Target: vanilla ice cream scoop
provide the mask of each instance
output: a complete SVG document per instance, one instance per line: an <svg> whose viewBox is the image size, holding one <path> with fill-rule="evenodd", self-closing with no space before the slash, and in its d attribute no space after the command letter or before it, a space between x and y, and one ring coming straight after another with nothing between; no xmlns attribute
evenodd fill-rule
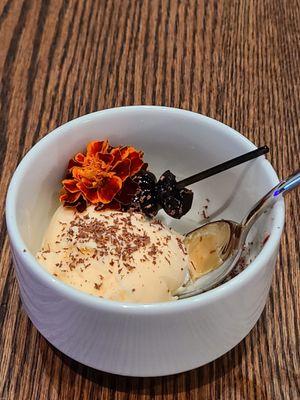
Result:
<svg viewBox="0 0 300 400"><path fill-rule="evenodd" d="M41 249L36 256L40 264L55 277L76 288L93 295L119 301L141 303L150 303L167 301L173 299L173 294L185 281L188 275L188 258L182 236L169 229L156 220L149 220L141 214L115 211L96 211L91 205L82 213L60 206L55 213L46 232Z"/></svg>

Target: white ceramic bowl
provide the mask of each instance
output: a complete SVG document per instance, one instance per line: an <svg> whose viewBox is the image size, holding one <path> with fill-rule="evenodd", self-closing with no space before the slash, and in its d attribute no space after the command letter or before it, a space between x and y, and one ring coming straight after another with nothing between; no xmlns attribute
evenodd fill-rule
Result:
<svg viewBox="0 0 300 400"><path fill-rule="evenodd" d="M266 232L270 233L270 239L247 269L230 281L215 289L192 298L173 302L146 305L120 303L94 297L76 290L55 279L40 266L34 256L40 245L44 232L57 205L57 194L68 159L92 139L108 137L113 144L131 144L145 151L145 158L157 174L170 169L180 177L184 177L256 148L251 142L228 126L201 115L177 109L147 106L136 106L105 110L90 114L74 120L53 131L33 147L24 158L14 174L8 191L6 209L7 224L13 257L23 305L30 319L43 336L58 349L77 361L100 370L128 376L157 376L177 373L203 365L226 353L246 336L258 319L264 307L268 295L284 221L284 205L282 200L255 227L252 233L260 242ZM200 224L202 206L210 199L208 212L215 218L224 217L239 221L253 203L269 189L277 183L278 179L271 165L264 157L260 158L194 185L195 197L193 209L179 222L164 218L166 222L183 232Z"/></svg>

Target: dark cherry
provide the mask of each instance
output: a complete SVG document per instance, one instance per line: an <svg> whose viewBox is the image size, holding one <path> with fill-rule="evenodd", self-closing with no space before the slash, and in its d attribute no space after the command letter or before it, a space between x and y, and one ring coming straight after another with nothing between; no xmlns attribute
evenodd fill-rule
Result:
<svg viewBox="0 0 300 400"><path fill-rule="evenodd" d="M162 183L157 187L158 193L158 197L160 201L162 207L167 214L174 218L179 219L189 211L191 207L193 199L193 193L191 190L184 188L179 190L176 185L176 178L170 171L166 171L158 181Z"/></svg>
<svg viewBox="0 0 300 400"><path fill-rule="evenodd" d="M183 188L179 190L179 195L182 205L182 215L184 215L191 209L193 200L193 191L189 189L185 188Z"/></svg>
<svg viewBox="0 0 300 400"><path fill-rule="evenodd" d="M133 177L133 181L138 184L138 185L141 190L143 190L150 189L148 190L154 189L156 182L156 178L154 174L149 171L140 171L137 175Z"/></svg>
<svg viewBox="0 0 300 400"><path fill-rule="evenodd" d="M153 218L157 213L160 207L154 191L146 190L139 190L136 194L132 202L131 207L131 208L135 210L143 213L147 216L151 218Z"/></svg>
<svg viewBox="0 0 300 400"><path fill-rule="evenodd" d="M167 197L165 197L162 204L162 207L167 214L172 217L177 219L181 217L182 215L182 206L181 202L178 198L171 196Z"/></svg>
<svg viewBox="0 0 300 400"><path fill-rule="evenodd" d="M148 204L141 207L141 211L147 216L150 218L152 218L156 216L160 208L158 202L154 203L156 202L150 203L152 202L148 203Z"/></svg>
<svg viewBox="0 0 300 400"><path fill-rule="evenodd" d="M191 207L193 198L193 194L190 190L186 189L181 189L181 190L171 196L166 197L163 199L162 206L165 212L169 215L174 218L179 219L189 211Z"/></svg>
<svg viewBox="0 0 300 400"><path fill-rule="evenodd" d="M175 175L169 170L163 173L157 182L154 174L148 171L141 171L132 179L138 186L138 188L131 204L131 208L137 211L140 211L152 219L157 214L160 208L163 208L166 213L172 217L179 219L189 211L191 207L193 199L193 192L187 188L178 189Z"/></svg>
<svg viewBox="0 0 300 400"><path fill-rule="evenodd" d="M164 197L168 197L171 195L177 190L176 185L176 179L175 175L168 170L161 175L156 185L156 188L157 196L160 202L163 202Z"/></svg>

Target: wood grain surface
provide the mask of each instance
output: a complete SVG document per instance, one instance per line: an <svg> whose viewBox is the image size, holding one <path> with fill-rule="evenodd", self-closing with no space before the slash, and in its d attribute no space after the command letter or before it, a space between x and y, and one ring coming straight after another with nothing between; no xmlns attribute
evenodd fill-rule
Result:
<svg viewBox="0 0 300 400"><path fill-rule="evenodd" d="M280 176L284 177L300 166L300 22L300 3L292 0L201 0L197 1L173 0L55 0L51 1L17 0L0 0L0 162L1 168L0 213L4 216L4 201L10 177L21 158L38 140L60 124L86 113L115 106L138 104L154 104L178 107L202 113L228 124L259 145L268 144L271 149L269 158ZM10 254L4 218L0 227L0 400L58 399L247 399L300 399L299 366L299 213L300 195L299 190L286 199L287 221L272 287L266 307L259 321L247 338L226 355L204 367L175 376L146 379L125 378L96 371L74 362L52 348L35 329L22 309Z"/></svg>

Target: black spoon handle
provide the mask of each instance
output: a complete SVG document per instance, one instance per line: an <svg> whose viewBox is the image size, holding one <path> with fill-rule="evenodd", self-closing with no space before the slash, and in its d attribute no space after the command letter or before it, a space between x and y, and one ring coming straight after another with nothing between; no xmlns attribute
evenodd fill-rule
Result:
<svg viewBox="0 0 300 400"><path fill-rule="evenodd" d="M180 189L193 184L214 175L234 167L248 161L258 157L269 152L268 146L262 146L255 150L247 153L218 165L196 174L182 180L177 183L177 187Z"/></svg>

